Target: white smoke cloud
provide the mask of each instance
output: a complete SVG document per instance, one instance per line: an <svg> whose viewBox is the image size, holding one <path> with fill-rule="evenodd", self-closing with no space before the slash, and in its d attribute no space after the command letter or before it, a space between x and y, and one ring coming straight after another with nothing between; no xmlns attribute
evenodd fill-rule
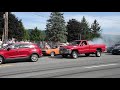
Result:
<svg viewBox="0 0 120 90"><path fill-rule="evenodd" d="M88 41L90 45L91 44L105 44L105 41L101 38L96 38L90 41Z"/></svg>

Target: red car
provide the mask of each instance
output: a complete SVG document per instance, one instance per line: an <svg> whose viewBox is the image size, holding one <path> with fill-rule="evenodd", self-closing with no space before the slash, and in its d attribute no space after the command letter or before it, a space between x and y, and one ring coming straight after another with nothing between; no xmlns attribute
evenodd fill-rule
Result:
<svg viewBox="0 0 120 90"><path fill-rule="evenodd" d="M38 60L38 58L42 56L42 52L39 46L35 44L31 43L14 43L16 44L9 45L6 47L2 49L0 49L0 64L4 63L6 60L22 59L28 59L33 62L39 61Z"/></svg>
<svg viewBox="0 0 120 90"><path fill-rule="evenodd" d="M60 53L63 57L67 57L67 55L70 55L71 57L76 59L77 58L79 54L85 54L87 56L91 55L89 54L94 54L97 56L95 57L100 57L101 56L101 52L104 52L106 50L106 46L103 44L96 44L90 45L87 40L75 40L75 41L71 43L71 45L61 47L60 49Z"/></svg>

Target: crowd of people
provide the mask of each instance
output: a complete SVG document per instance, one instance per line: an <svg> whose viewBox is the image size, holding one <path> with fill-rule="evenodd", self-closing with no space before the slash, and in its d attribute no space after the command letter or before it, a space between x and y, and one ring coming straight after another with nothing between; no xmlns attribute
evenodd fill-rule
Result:
<svg viewBox="0 0 120 90"><path fill-rule="evenodd" d="M13 39L9 39L6 43L2 43L4 42L0 39L0 48L5 47L7 45L15 43L20 43L18 42L23 43L34 43L38 44L41 48L45 48L49 49L53 47L55 47L55 44L56 43L52 42L42 41L36 42L32 41L34 42L30 41L32 42L28 41L17 41L16 39L12 38ZM64 45L62 46L67 45L70 43L60 43L57 45L56 46L59 46L62 45L60 46Z"/></svg>
<svg viewBox="0 0 120 90"><path fill-rule="evenodd" d="M29 41L18 41L13 38L14 39L9 39L6 43L2 43L4 42L0 39L0 48L5 47L7 45L17 43L19 42L24 43L24 42L27 43L32 43Z"/></svg>

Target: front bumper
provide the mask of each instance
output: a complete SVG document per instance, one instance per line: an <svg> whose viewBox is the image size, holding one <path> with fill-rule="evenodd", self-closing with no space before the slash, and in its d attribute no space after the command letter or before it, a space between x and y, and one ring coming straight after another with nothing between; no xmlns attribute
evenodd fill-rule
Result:
<svg viewBox="0 0 120 90"><path fill-rule="evenodd" d="M42 51L42 54L45 55L47 54L46 51Z"/></svg>
<svg viewBox="0 0 120 90"><path fill-rule="evenodd" d="M60 54L63 54L61 55L65 54L69 54L70 55L72 51L68 49L60 49Z"/></svg>
<svg viewBox="0 0 120 90"><path fill-rule="evenodd" d="M120 50L112 50L112 53L115 54L120 54Z"/></svg>

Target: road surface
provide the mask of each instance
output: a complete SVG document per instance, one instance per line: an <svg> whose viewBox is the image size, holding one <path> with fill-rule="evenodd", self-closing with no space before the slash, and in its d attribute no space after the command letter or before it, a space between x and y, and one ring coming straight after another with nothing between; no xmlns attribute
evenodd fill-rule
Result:
<svg viewBox="0 0 120 90"><path fill-rule="evenodd" d="M5 64L0 65L0 78L120 78L120 55L112 55L107 53L103 53L101 57L95 57L95 55L90 55L89 57L85 57L85 55L81 55L78 59L72 59L68 57L69 58L62 58L61 56L57 56L53 58L52 58L49 56L41 57L38 62L29 62L25 61L13 62L8 62Z"/></svg>

